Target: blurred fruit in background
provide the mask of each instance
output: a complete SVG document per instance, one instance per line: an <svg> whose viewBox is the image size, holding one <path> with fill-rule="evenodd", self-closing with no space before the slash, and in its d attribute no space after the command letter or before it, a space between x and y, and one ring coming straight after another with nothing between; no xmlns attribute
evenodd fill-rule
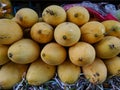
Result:
<svg viewBox="0 0 120 90"><path fill-rule="evenodd" d="M119 21L120 19L120 9L118 9L115 14L115 15L118 19Z"/></svg>
<svg viewBox="0 0 120 90"><path fill-rule="evenodd" d="M12 18L13 17L12 12L12 5L10 1L11 0L0 0L0 18Z"/></svg>

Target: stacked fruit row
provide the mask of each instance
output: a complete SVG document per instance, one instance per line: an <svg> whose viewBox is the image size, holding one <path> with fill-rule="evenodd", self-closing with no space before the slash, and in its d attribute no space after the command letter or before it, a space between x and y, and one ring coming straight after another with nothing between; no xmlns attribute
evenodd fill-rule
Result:
<svg viewBox="0 0 120 90"><path fill-rule="evenodd" d="M112 20L108 20L101 22L98 20L93 20L90 15L87 9L81 6L74 6L66 11L61 7L57 5L50 5L44 9L42 13L42 17L39 18L37 12L29 8L23 8L18 11L13 19L0 19L0 77L0 87L4 89L9 89L13 87L17 83L21 81L23 76L25 77L29 85L33 85L38 86L45 83L51 79L57 74L62 83L73 84L77 81L82 73L88 81L94 84L101 84L106 80L108 76L113 75L119 75L120 71L120 57L118 56L120 52L120 22Z"/></svg>

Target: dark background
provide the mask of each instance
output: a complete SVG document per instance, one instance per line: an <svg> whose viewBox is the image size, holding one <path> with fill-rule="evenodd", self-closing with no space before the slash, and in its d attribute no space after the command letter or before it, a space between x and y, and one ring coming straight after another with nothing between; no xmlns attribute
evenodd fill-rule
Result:
<svg viewBox="0 0 120 90"><path fill-rule="evenodd" d="M41 16L41 13L46 6L53 4L59 5L73 3L79 3L83 1L89 1L94 3L105 2L117 5L120 3L120 0L11 0L11 2L13 7L13 11L14 15L17 11L17 10L21 9L19 8L27 7L31 8L38 12L39 16Z"/></svg>

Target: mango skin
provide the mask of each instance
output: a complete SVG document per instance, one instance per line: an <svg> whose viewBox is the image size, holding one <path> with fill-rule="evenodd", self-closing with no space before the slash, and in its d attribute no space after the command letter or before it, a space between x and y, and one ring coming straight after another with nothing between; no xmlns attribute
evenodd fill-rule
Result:
<svg viewBox="0 0 120 90"><path fill-rule="evenodd" d="M65 10L61 7L57 5L51 5L47 7L43 10L42 14L42 18L43 20L44 21L53 26L56 26L61 23L65 21L66 21L66 17L67 17Z"/></svg>
<svg viewBox="0 0 120 90"><path fill-rule="evenodd" d="M0 65L2 65L8 62L9 60L10 62L10 60L7 55L7 53L9 46L4 45L0 45Z"/></svg>
<svg viewBox="0 0 120 90"><path fill-rule="evenodd" d="M91 83L96 84L100 84L104 82L106 80L107 76L107 68L103 61L99 58L96 58L92 64L85 66L82 67L83 73L85 75L86 79L88 79Z"/></svg>
<svg viewBox="0 0 120 90"><path fill-rule="evenodd" d="M96 53L97 57L101 58L102 59L108 59L112 58L116 56L120 53L120 39L114 36L105 36L102 40L95 44L94 46Z"/></svg>
<svg viewBox="0 0 120 90"><path fill-rule="evenodd" d="M42 60L46 63L50 65L58 65L64 62L67 56L67 52L66 49L57 43L56 42L52 42L47 44L46 44L41 51L40 55L41 55Z"/></svg>
<svg viewBox="0 0 120 90"><path fill-rule="evenodd" d="M22 39L16 42L9 47L8 51L8 55L9 59L16 63L23 64L27 64L32 62L36 60L39 56L40 50L40 46L37 44L39 43L37 43L31 39L24 39L26 38Z"/></svg>
<svg viewBox="0 0 120 90"><path fill-rule="evenodd" d="M22 26L23 27L28 28L32 26L36 23L38 22L39 18L37 12L35 10L28 8L20 8L22 9L18 10L16 14L15 13L16 22Z"/></svg>
<svg viewBox="0 0 120 90"><path fill-rule="evenodd" d="M68 58L66 61L59 65L58 64L57 72L60 80L65 83L70 84L71 84L75 83L78 79L80 75L81 71L80 67L73 64L73 62L72 64Z"/></svg>
<svg viewBox="0 0 120 90"><path fill-rule="evenodd" d="M53 78L55 74L56 68L55 66L49 65L45 63L39 58L39 59L35 61L32 63L31 64L28 70L26 77L26 79L30 85L36 85L37 86L42 84L48 81Z"/></svg>
<svg viewBox="0 0 120 90"><path fill-rule="evenodd" d="M3 89L11 89L14 85L22 80L22 77L23 75L26 71L28 67L28 65L24 65L18 64L11 62L6 63L8 64L3 65L0 69L0 78L1 76L0 81L0 87Z"/></svg>
<svg viewBox="0 0 120 90"><path fill-rule="evenodd" d="M119 56L115 56L115 57L108 59L104 60L104 62L108 70L108 74L111 75L116 75L120 76L120 57Z"/></svg>
<svg viewBox="0 0 120 90"><path fill-rule="evenodd" d="M69 49L69 57L72 63L74 63L74 64L79 66L83 66L91 64L94 60L95 59L95 55L96 55L94 47L90 44L85 42L79 42L73 46L72 45Z"/></svg>
<svg viewBox="0 0 120 90"><path fill-rule="evenodd" d="M119 21L111 20L105 20L107 21L103 21L102 23L105 27L106 32L105 35L110 36L115 36L119 38L120 40L120 22Z"/></svg>
<svg viewBox="0 0 120 90"><path fill-rule="evenodd" d="M22 29L15 21L8 19L0 19L0 44L3 44L10 45L19 40L23 37L23 33Z"/></svg>

